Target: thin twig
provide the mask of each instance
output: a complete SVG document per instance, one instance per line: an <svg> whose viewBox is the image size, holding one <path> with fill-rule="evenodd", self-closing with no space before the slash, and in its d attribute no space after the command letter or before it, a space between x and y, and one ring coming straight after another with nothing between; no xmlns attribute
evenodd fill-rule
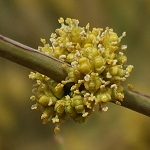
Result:
<svg viewBox="0 0 150 150"><path fill-rule="evenodd" d="M1 35L0 36L0 56L12 61L21 65L29 68L39 72L46 75L55 80L59 82L65 79L67 75L67 74L66 70L62 67L63 62L57 59L50 56L44 54L34 49L24 45L5 37ZM150 96L148 96L144 94L142 94L136 91L130 90L125 90L125 97L123 102L121 102L121 106L123 106L130 109L138 112L145 115L150 117ZM68 66L69 66L69 64L65 64Z"/></svg>
<svg viewBox="0 0 150 150"><path fill-rule="evenodd" d="M54 79L55 80L60 81L64 79L67 75L67 73L63 67L62 66L63 62L53 57L46 55L43 53L37 50L22 44L8 38L1 35L0 36L0 56L12 61L21 65L37 71L48 76L49 77Z"/></svg>
<svg viewBox="0 0 150 150"><path fill-rule="evenodd" d="M125 90L124 93L125 93L125 97L122 103L121 102L121 106L123 106L127 108L135 111L150 117L150 96L144 94L134 90Z"/></svg>

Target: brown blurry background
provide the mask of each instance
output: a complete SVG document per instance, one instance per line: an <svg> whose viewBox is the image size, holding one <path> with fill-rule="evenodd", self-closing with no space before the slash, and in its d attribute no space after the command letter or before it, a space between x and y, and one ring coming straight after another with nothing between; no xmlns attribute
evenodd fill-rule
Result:
<svg viewBox="0 0 150 150"><path fill-rule="evenodd" d="M122 40L122 44L128 44L128 49L126 53L128 56L128 64L133 64L135 68L131 76L127 81L127 83L132 83L136 89L150 95L150 41L150 0L90 0L42 0L0 0L0 34L6 36L36 49L40 44L40 38L46 38L48 41L50 35L59 25L57 20L61 17L69 17L81 20L79 25L84 26L89 22L91 27L112 27L120 36L123 31L127 31L127 37ZM33 81L28 79L28 75L31 70L28 69L13 63L0 57L0 150L57 150L59 147L53 136L53 125L42 125L42 121L40 119L40 112L30 110L32 103L29 99L31 93ZM120 150L148 150L150 147L150 119L147 117L122 107L117 106L109 103L109 111L105 113L96 112L90 116L84 124L75 124L72 120L68 120L61 126L61 134L63 141L63 146L65 150L93 150L107 150L111 149Z"/></svg>

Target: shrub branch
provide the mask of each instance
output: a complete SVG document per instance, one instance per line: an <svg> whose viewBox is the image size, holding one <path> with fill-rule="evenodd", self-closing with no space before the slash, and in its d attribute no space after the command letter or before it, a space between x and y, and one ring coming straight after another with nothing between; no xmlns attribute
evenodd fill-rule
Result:
<svg viewBox="0 0 150 150"><path fill-rule="evenodd" d="M55 80L60 81L64 79L67 75L67 73L64 68L63 70L62 64L65 63L55 58L44 54L37 50L22 44L8 38L1 35L0 36L0 56L5 58L16 63L29 68L33 70L37 71L54 79Z"/></svg>
<svg viewBox="0 0 150 150"><path fill-rule="evenodd" d="M68 66L70 65L68 64L67 64L55 58L44 54L37 50L17 42L1 35L0 36L0 56L16 63L29 68L36 71L41 73L59 82L63 80L67 75L67 73L62 65L65 64ZM124 100L121 104L121 106L123 106L127 108L135 111L150 117L150 96L145 95L133 90L129 90L125 89L125 96Z"/></svg>

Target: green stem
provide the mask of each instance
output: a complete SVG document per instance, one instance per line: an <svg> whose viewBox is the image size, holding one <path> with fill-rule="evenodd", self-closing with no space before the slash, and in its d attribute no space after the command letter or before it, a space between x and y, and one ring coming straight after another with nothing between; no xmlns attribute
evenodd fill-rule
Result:
<svg viewBox="0 0 150 150"><path fill-rule="evenodd" d="M150 96L137 92L139 91L129 90L125 90L124 93L125 93L125 97L122 103L121 102L121 106L123 106L127 108L135 111L150 117Z"/></svg>
<svg viewBox="0 0 150 150"><path fill-rule="evenodd" d="M62 66L63 62L57 59L50 56L44 54L34 49L24 45L5 37L1 35L0 36L0 56L12 61L21 65L37 71L48 76L49 77L59 82L63 80L64 80L67 75L67 73L63 67ZM130 109L138 112L145 115L150 117L150 97L140 93L136 91L129 90L125 90L125 96L124 101L120 105ZM69 64L65 64L68 66L69 66Z"/></svg>
<svg viewBox="0 0 150 150"><path fill-rule="evenodd" d="M67 73L64 68L63 70L62 64L65 63L60 61L61 60L55 59L56 58L44 54L37 50L30 47L24 45L15 41L0 35L0 56L12 61L21 65L37 71L48 76L49 77L55 79L53 80L62 81L67 75Z"/></svg>

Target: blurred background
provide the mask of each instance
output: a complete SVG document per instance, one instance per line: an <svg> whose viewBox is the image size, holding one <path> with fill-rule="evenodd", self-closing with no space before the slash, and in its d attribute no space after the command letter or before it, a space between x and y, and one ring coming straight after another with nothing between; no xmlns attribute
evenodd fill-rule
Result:
<svg viewBox="0 0 150 150"><path fill-rule="evenodd" d="M126 53L128 56L128 64L133 64L135 68L127 82L128 83L132 83L135 88L140 91L150 95L150 70L148 66L150 66L150 0L112 0L45 0L33 0L29 1L25 0L0 0L0 34L1 34L31 47L36 48L41 45L40 38L44 38L48 41L51 33L60 26L59 25L57 20L61 17L69 17L81 20L79 25L84 26L89 22L92 27L104 27L108 26L113 28L116 33L120 35L125 31L127 32L127 36L122 40L122 44L128 44L128 49ZM41 113L38 111L32 111L30 108L33 103L29 98L31 94L32 86L34 82L27 78L30 70L2 58L0 58L0 150L44 150L56 150L60 148L54 137L52 124L46 125L42 125L40 118ZM150 119L147 117L122 107L117 106L109 103L109 111L105 113L96 112L88 118L84 124L76 124L71 120L67 120L61 127L61 137L63 141L62 147L66 150L89 150L93 149L98 150L107 150L111 149L120 150L134 149L139 150L148 150L150 147Z"/></svg>

